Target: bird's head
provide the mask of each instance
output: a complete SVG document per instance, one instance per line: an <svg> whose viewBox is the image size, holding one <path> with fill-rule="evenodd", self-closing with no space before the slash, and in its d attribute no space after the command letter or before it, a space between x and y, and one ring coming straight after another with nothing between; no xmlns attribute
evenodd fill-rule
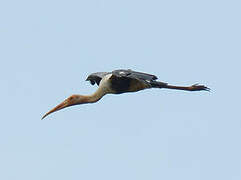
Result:
<svg viewBox="0 0 241 180"><path fill-rule="evenodd" d="M78 95L73 95L71 96L66 99L61 103L51 110L45 114L42 118L43 119L47 116L52 113L60 110L67 107L75 105L83 104L88 102L88 98L86 96Z"/></svg>

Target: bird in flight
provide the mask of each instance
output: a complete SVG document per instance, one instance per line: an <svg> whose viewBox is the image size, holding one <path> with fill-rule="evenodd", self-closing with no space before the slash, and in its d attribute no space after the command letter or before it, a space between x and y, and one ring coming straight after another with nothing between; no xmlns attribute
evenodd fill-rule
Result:
<svg viewBox="0 0 241 180"><path fill-rule="evenodd" d="M43 119L48 115L54 112L58 111L62 109L70 106L83 104L88 103L94 103L101 99L104 95L109 94L120 94L130 92L135 92L146 89L153 88L163 88L180 90L191 91L209 91L210 89L203 85L196 84L189 86L174 86L157 80L157 76L145 73L133 71L129 69L127 70L119 69L121 70L115 70L111 72L99 72L90 74L85 81L90 81L91 85L97 84L99 87L93 94L89 95L73 95L68 98L51 110L45 114L42 118Z"/></svg>

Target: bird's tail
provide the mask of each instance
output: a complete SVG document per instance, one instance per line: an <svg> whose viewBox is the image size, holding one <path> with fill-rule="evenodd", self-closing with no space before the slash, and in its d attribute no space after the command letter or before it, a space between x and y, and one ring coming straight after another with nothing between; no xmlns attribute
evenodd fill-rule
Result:
<svg viewBox="0 0 241 180"><path fill-rule="evenodd" d="M178 90L193 91L202 91L200 90L210 91L210 88L207 87L203 85L195 84L191 86L176 86L170 85L167 83L162 82L158 81L153 81L150 83L153 88L160 88L173 89Z"/></svg>

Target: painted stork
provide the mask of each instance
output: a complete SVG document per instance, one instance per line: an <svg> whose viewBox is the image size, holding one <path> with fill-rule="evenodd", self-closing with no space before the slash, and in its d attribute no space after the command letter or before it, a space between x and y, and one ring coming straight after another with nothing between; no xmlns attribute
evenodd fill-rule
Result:
<svg viewBox="0 0 241 180"><path fill-rule="evenodd" d="M96 92L90 95L73 95L68 98L51 110L45 114L42 118L43 119L48 115L54 112L58 111L62 109L70 106L88 103L94 103L101 99L104 95L109 94L118 94L130 92L135 92L146 89L153 88L164 88L181 90L190 91L208 91L210 90L207 86L195 84L191 86L174 86L163 82L157 81L157 76L145 73L133 71L129 69L128 70L124 70L115 70L111 72L99 72L90 74L85 81L89 81L93 86L95 83L99 86Z"/></svg>

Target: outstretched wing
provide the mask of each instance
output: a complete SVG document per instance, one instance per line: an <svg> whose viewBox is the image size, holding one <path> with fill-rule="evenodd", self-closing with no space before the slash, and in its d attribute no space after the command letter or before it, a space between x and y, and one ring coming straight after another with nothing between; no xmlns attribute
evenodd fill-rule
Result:
<svg viewBox="0 0 241 180"><path fill-rule="evenodd" d="M133 71L129 69L128 70L120 69L119 70L115 70L111 72L99 72L93 73L88 76L86 80L91 82L90 83L93 85L96 83L98 86L103 77L109 74L112 74L112 77L111 77L113 89L117 89L115 90L120 93L134 91L142 90L143 89L152 87L152 84L156 82L157 77L154 75L141 72Z"/></svg>
<svg viewBox="0 0 241 180"><path fill-rule="evenodd" d="M97 73L93 73L88 76L86 80L87 81L91 81L89 82L93 85L96 83L98 86L102 78L108 74L110 74L110 72L95 72Z"/></svg>
<svg viewBox="0 0 241 180"><path fill-rule="evenodd" d="M146 73L138 72L130 70L125 70L122 69L118 70L112 71L111 82L112 88L116 93L133 92L141 90L152 87L151 82L155 81L158 78L154 75L148 74Z"/></svg>
<svg viewBox="0 0 241 180"><path fill-rule="evenodd" d="M123 77L137 79L147 81L153 81L157 79L158 78L154 75L149 74L140 72L133 71L129 69L127 70L119 69L121 70L116 70L112 72L112 74L119 77Z"/></svg>

